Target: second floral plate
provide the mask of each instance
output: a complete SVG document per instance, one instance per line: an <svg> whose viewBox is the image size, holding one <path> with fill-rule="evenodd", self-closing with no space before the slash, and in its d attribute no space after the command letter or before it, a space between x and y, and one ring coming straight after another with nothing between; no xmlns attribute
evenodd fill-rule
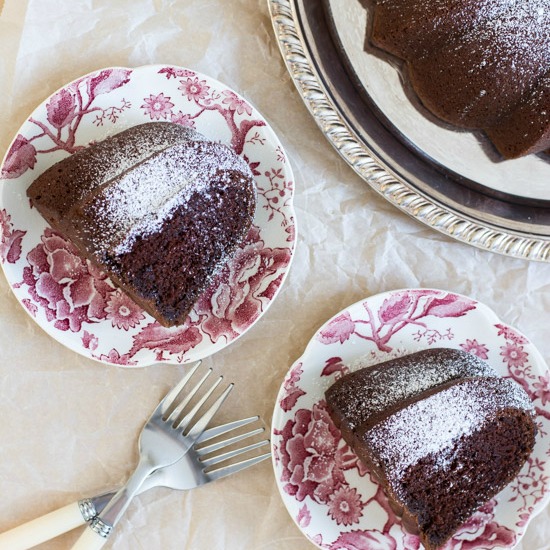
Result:
<svg viewBox="0 0 550 550"><path fill-rule="evenodd" d="M261 114L237 93L210 77L182 67L154 65L132 69L119 67L108 68L83 76L60 89L39 105L19 130L5 157L1 168L0 199L1 242L0 259L7 279L20 303L42 328L58 341L82 355L106 363L129 366L145 366L157 362L184 363L197 360L220 350L246 332L262 315L274 299L289 269L295 245L295 225L293 205L294 182L291 168L280 142ZM73 245L51 229L26 198L26 189L35 178L51 165L86 145L131 126L149 121L169 121L195 128L209 139L228 144L248 162L256 178L258 202L252 229L234 257L200 298L184 325L167 329L161 326L112 285L106 276L81 259Z"/></svg>
<svg viewBox="0 0 550 550"><path fill-rule="evenodd" d="M323 325L312 338L301 358L296 361L285 378L277 398L272 425L273 463L277 482L284 502L291 516L309 540L323 549L375 548L379 550L419 550L420 538L407 533L391 510L381 488L344 441L328 415L324 395L325 390L349 370L348 366L361 356L375 363L430 347L447 347L465 350L487 361L499 374L513 379L523 387L530 396L536 409L539 434L534 451L517 478L493 499L475 513L445 546L445 550L461 550L511 548L519 542L529 522L550 500L550 462L547 451L550 444L550 373L541 355L529 340L513 328L502 323L490 309L471 298L448 292L429 289L406 289L373 296L350 306Z"/></svg>

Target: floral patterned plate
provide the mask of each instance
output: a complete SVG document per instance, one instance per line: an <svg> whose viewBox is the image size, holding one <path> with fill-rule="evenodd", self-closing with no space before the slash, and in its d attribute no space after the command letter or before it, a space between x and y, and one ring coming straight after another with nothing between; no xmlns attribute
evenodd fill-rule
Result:
<svg viewBox="0 0 550 550"><path fill-rule="evenodd" d="M223 84L197 72L174 66L147 66L138 68L107 68L82 77L61 88L41 104L24 123L11 145L1 166L0 197L0 259L8 281L20 302L41 327L57 340L76 352L106 363L130 366L145 366L155 362L187 363L219 351L245 332L258 320L274 299L289 269L295 243L295 226L293 205L293 175L286 155L278 139L263 117L243 98ZM30 183L49 166L93 141L140 123L165 120L195 128L209 138L231 145L249 164L256 178L258 203L253 226L236 255L201 297L184 325L168 329L162 327L113 286L106 276L81 259L72 245L51 229L27 200L25 192Z"/></svg>
<svg viewBox="0 0 550 550"><path fill-rule="evenodd" d="M421 547L418 537L406 533L389 507L381 489L345 443L327 413L323 392L339 377L350 370L347 366L362 355L374 363L430 347L450 347L465 350L484 359L501 374L518 382L530 395L536 408L539 433L535 449L519 476L492 500L477 511L446 545L445 550L459 550L509 548L518 543L530 519L550 502L550 372L540 354L524 335L499 321L495 314L484 305L461 295L430 289L410 289L385 293L360 301L335 316L319 329L310 342L301 358L296 361L283 382L275 407L272 432L273 461L276 478L284 502L291 516L305 535L320 548L335 550L415 550Z"/></svg>

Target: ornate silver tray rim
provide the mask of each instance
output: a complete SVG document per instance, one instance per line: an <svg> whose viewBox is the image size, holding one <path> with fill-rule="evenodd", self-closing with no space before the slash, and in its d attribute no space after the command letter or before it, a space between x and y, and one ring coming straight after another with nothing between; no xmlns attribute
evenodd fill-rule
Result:
<svg viewBox="0 0 550 550"><path fill-rule="evenodd" d="M353 105L346 104L328 81L321 61L317 55L316 46L310 41L315 29L310 29L306 11L322 9L320 0L268 0L273 27L283 59L301 97L325 136L347 163L377 192L402 211L434 229L457 240L481 249L522 259L550 262L550 231L547 222L536 224L548 214L548 208L540 208L541 216L528 207L503 202L492 210L486 204L483 209L458 202L435 189L420 185L411 178L400 175L397 166L392 166L391 158L386 158L377 151L375 141L367 142L350 122ZM324 42L333 42L328 35Z"/></svg>

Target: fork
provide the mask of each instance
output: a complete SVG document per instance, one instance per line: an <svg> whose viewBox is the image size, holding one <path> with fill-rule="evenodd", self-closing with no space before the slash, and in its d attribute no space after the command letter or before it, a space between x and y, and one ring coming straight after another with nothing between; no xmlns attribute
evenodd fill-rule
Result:
<svg viewBox="0 0 550 550"><path fill-rule="evenodd" d="M227 463L233 458L244 455L270 444L270 439L265 439L218 454L213 453L265 432L265 427L258 428L213 442L217 438L259 420L260 416L254 416L225 424L205 430L196 443L180 460L169 466L156 470L145 480L138 493L139 494L155 487L165 487L178 490L190 490L246 469L271 457L271 452L267 451L262 454L257 454L235 463ZM100 516L108 498L112 497L115 493L106 493L85 500L87 507L94 516Z"/></svg>
<svg viewBox="0 0 550 550"><path fill-rule="evenodd" d="M142 486L143 491L155 486L164 486L181 490L190 490L201 486L246 469L272 456L270 451L258 454L260 448L270 444L269 438L249 444L239 445L227 451L226 448L259 433L265 432L265 428L258 429L242 434L211 443L212 439L218 439L219 435L254 421L259 417L252 418L234 422L208 430L205 438L200 440L200 446L196 445L178 462L168 467L158 470L151 475ZM96 509L97 517L91 523L102 520L101 500ZM237 462L231 461L236 457L247 457Z"/></svg>
<svg viewBox="0 0 550 550"><path fill-rule="evenodd" d="M271 444L268 438L249 445L236 447L236 444L254 438L265 432L265 426L253 427L255 422L261 421L258 415L206 429L201 435L191 450L181 459L172 465L156 470L149 475L139 489L138 494L155 487L165 487L177 490L189 490L204 484L243 470L271 457L271 452L258 453L263 446ZM84 524L100 514L110 499L115 495L113 491L80 500L15 528L0 535L0 547L12 550L26 550ZM227 462L233 457L253 455L236 463ZM218 451L223 450L232 446L235 451L209 456ZM249 431L243 432L244 426ZM197 471L197 463L201 465Z"/></svg>
<svg viewBox="0 0 550 550"><path fill-rule="evenodd" d="M178 400L179 395L198 368L200 362L188 372L177 386L168 393L153 412L141 432L139 439L139 448L140 458L137 466L125 485L116 493L103 510L102 515L94 520L78 540L73 549L99 549L103 546L148 475L158 469L172 464L182 458L196 442L210 421L227 397L233 387L231 383L203 414L197 415L223 379L221 375L188 412L180 419L184 411L211 373L211 368L183 399Z"/></svg>

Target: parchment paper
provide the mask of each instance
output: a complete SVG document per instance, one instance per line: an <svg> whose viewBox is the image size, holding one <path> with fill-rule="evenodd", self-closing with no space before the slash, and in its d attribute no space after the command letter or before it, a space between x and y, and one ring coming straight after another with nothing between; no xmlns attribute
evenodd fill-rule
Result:
<svg viewBox="0 0 550 550"><path fill-rule="evenodd" d="M536 344L546 360L550 360L550 340L546 335L550 317L550 265L530 263L481 251L438 234L400 212L374 193L335 153L309 115L285 69L274 36L265 0L6 0L0 16L0 148L3 155L21 123L38 103L64 84L95 69L114 65L137 66L152 63L172 63L204 72L240 92L262 112L282 140L294 169L299 238L292 270L278 298L258 324L240 340L205 362L237 383L235 391L218 418L222 421L259 413L269 426L277 391L291 363L298 358L316 329L339 310L366 296L391 289L422 286L453 290L484 302L506 322L521 330ZM182 367L159 366L133 370L109 367L82 358L47 336L18 305L2 275L0 281L0 532L74 501L123 482L137 462L137 433L163 393L180 378ZM297 550L313 548L294 525L279 496L269 461L244 473L186 494L159 488L137 498L106 548L122 549ZM530 526L520 550L549 550L550 512L547 508ZM80 533L74 532L41 546L45 549L67 549Z"/></svg>

